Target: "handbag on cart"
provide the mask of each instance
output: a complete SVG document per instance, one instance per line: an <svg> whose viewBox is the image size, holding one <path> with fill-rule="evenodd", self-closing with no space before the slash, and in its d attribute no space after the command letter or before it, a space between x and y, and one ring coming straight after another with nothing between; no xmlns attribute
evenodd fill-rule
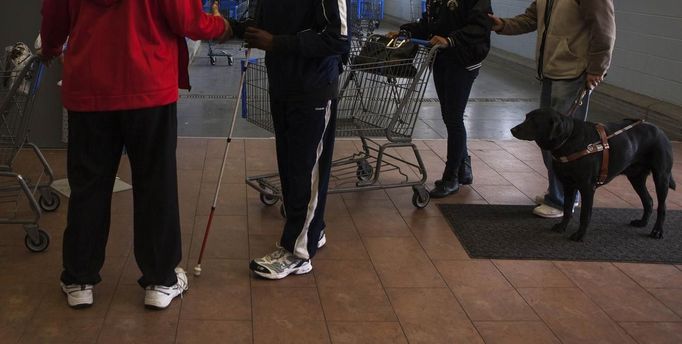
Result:
<svg viewBox="0 0 682 344"><path fill-rule="evenodd" d="M363 45L358 55L353 58L353 64L357 69L375 74L398 78L413 78L417 75L417 70L413 63L418 51L418 45L410 41L410 38L391 38L379 35L371 35Z"/></svg>

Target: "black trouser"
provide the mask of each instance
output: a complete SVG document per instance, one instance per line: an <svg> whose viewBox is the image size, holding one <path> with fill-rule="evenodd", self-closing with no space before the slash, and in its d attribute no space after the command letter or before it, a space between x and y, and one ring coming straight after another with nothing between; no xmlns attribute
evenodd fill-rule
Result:
<svg viewBox="0 0 682 344"><path fill-rule="evenodd" d="M95 284L101 281L99 273L103 265L110 224L112 190L124 144L131 164L134 205L134 251L137 263L143 275L138 281L141 286L154 285L173 286L177 281L174 269L181 261L181 236L179 222L176 161L177 128L176 103L155 108L137 110L106 112L69 112L69 137L67 163L68 178L71 189L67 223L63 241L63 261L64 269L61 279L66 284Z"/></svg>
<svg viewBox="0 0 682 344"><path fill-rule="evenodd" d="M280 245L300 258L309 259L315 255L319 238L324 226L324 212L334 144L337 102L333 100L296 102L292 101L272 100L271 106L276 138L278 166L281 180L283 200L287 217Z"/></svg>
<svg viewBox="0 0 682 344"><path fill-rule="evenodd" d="M449 60L447 55L438 55L434 63L433 70L433 76L434 82L441 108L442 115L448 134L446 170L456 174L460 164L467 155L467 144L466 146L467 134L463 119L465 110L473 83L479 73L478 69L471 71Z"/></svg>

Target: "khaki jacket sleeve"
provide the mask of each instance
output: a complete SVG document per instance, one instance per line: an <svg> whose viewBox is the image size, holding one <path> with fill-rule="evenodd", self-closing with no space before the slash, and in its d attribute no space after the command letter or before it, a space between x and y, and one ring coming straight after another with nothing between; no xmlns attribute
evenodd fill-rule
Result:
<svg viewBox="0 0 682 344"><path fill-rule="evenodd" d="M537 12L536 1L533 1L530 6L526 9L525 13L512 18L508 18L502 19L504 24L503 28L497 32L498 34L509 35L518 35L527 33L532 32L537 30Z"/></svg>
<svg viewBox="0 0 682 344"><path fill-rule="evenodd" d="M588 52L588 57L587 74L604 75L609 67L615 42L616 28L613 0L582 0L580 3L580 9L590 29L590 38Z"/></svg>

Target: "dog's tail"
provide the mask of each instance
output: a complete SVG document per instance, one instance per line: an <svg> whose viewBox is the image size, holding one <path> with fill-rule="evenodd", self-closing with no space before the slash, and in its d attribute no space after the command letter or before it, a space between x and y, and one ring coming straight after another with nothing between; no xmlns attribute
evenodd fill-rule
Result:
<svg viewBox="0 0 682 344"><path fill-rule="evenodd" d="M673 178L672 175L671 175L669 179L669 188L673 190L676 190L676 183Z"/></svg>

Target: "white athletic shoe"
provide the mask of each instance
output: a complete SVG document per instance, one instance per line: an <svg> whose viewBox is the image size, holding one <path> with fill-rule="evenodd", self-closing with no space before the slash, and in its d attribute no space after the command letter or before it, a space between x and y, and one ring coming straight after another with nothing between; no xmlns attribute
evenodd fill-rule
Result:
<svg viewBox="0 0 682 344"><path fill-rule="evenodd" d="M534 200L537 205L540 205L545 204L545 196L543 195L539 195L535 196ZM576 199L574 203L574 208L580 206L580 200L578 199Z"/></svg>
<svg viewBox="0 0 682 344"><path fill-rule="evenodd" d="M92 306L93 302L93 285L86 284L84 285L73 284L69 285L65 285L64 283L60 283L62 290L67 297L67 302L70 307L75 308L86 308Z"/></svg>
<svg viewBox="0 0 682 344"><path fill-rule="evenodd" d="M545 218L558 218L563 217L563 211L547 205L543 204L541 204L533 209L533 214Z"/></svg>
<svg viewBox="0 0 682 344"><path fill-rule="evenodd" d="M297 257L291 253L280 247L278 250L262 258L253 259L250 263L250 269L259 276L269 279L281 279L291 274L305 274L313 270L310 260L302 259Z"/></svg>
<svg viewBox="0 0 682 344"><path fill-rule="evenodd" d="M325 230L323 229L319 238L317 246L318 249L323 247L326 243L326 237Z"/></svg>
<svg viewBox="0 0 682 344"><path fill-rule="evenodd" d="M167 308L175 297L180 296L189 288L187 276L185 272L182 268L178 267L175 270L177 278L177 283L170 287L155 285L153 285L146 287L144 306L151 309L158 309L158 310Z"/></svg>

